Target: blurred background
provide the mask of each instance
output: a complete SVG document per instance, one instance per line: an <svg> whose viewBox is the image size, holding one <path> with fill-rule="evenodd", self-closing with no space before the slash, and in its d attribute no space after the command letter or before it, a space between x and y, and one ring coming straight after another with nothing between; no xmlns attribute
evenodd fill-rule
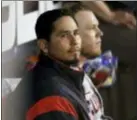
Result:
<svg viewBox="0 0 137 120"><path fill-rule="evenodd" d="M26 66L26 62L27 57L33 55L37 54L37 48L35 40L36 36L35 37L34 27L37 17L43 12L48 10L62 7L62 2L56 1L2 1L2 96L3 98L12 92L20 81L25 72ZM117 80L115 84L109 88L105 88L99 89L104 101L105 109L105 114L112 116L116 120L137 120L137 74L136 76L137 68L136 63L137 59L136 52L137 45L136 34L136 30L130 30L130 29L106 23L100 20L100 26L104 33L103 40L103 48L102 46L103 51L108 50L112 50L114 55L118 56L119 60L117 76ZM129 1L109 1L105 3L107 3L111 8L116 9L121 9L133 12L137 17L137 2L133 1L127 2Z"/></svg>

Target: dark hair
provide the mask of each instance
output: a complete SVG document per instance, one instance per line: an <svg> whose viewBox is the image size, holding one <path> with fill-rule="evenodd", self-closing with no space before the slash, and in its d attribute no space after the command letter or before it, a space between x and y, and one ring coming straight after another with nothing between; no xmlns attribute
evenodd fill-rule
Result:
<svg viewBox="0 0 137 120"><path fill-rule="evenodd" d="M41 14L38 18L35 26L35 30L37 38L38 39L47 39L45 40L50 41L50 37L54 29L54 24L56 20L64 16L70 16L74 19L67 9L55 9L53 10L47 11Z"/></svg>

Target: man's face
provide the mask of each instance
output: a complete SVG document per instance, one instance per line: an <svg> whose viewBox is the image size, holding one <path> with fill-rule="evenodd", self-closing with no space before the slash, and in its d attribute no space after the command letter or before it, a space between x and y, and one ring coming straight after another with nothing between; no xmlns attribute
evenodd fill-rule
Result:
<svg viewBox="0 0 137 120"><path fill-rule="evenodd" d="M81 46L81 37L80 37L78 28L76 22L69 16L65 16L60 18L56 21L55 21L54 25L54 29L51 35L51 39L48 45L48 54L53 57L57 59L58 60L68 63L74 63L78 60L80 56Z"/></svg>
<svg viewBox="0 0 137 120"><path fill-rule="evenodd" d="M98 28L99 24L97 19L94 14L90 11L86 11L86 10L84 11L80 11L77 13L76 13L75 17L78 23L79 27L80 34L82 39L82 51L83 55L85 55L87 57L95 57L101 54L101 41L102 31Z"/></svg>

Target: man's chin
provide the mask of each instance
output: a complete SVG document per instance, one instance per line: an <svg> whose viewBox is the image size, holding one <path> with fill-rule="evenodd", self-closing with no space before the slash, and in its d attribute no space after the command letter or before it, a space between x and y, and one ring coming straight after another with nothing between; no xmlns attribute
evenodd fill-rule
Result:
<svg viewBox="0 0 137 120"><path fill-rule="evenodd" d="M102 51L94 51L96 52L84 53L83 52L83 56L84 56L89 59L90 59L100 56L102 53Z"/></svg>
<svg viewBox="0 0 137 120"><path fill-rule="evenodd" d="M62 61L65 65L70 66L76 66L78 64L79 60L78 59L74 59L72 60L66 60Z"/></svg>
<svg viewBox="0 0 137 120"><path fill-rule="evenodd" d="M97 51L99 52L95 53L95 56L100 56L102 53L102 51Z"/></svg>

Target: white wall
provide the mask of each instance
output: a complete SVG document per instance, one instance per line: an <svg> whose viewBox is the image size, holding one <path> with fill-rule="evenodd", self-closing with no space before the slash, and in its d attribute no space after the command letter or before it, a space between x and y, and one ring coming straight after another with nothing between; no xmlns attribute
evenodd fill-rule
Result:
<svg viewBox="0 0 137 120"><path fill-rule="evenodd" d="M15 2L8 1L4 1L4 3L2 0L2 22L3 20L2 25L2 51L5 51L11 48L12 48L13 44L14 44L15 36Z"/></svg>

